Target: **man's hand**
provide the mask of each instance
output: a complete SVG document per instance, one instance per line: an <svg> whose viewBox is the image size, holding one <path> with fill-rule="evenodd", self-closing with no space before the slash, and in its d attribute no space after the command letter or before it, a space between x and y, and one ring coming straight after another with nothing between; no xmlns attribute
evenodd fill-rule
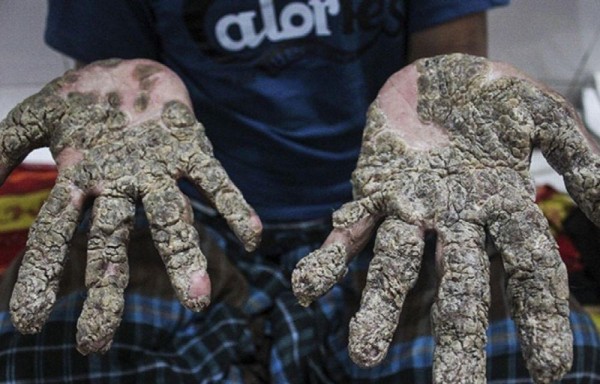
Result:
<svg viewBox="0 0 600 384"><path fill-rule="evenodd" d="M586 139L576 115L563 99L508 65L489 62L482 58L457 54L421 60L392 76L370 109L360 157L353 178L356 200L343 206L333 215L334 229L322 247L299 262L292 276L294 292L304 306L324 293L345 274L347 262L363 247L380 223L360 310L350 322L349 354L357 364L368 367L378 364L386 356L406 294L415 283L420 268L424 231L436 231L438 240L436 261L440 282L437 299L432 308L432 320L436 346L434 361L434 381L449 383L485 383L485 351L488 310L490 300L488 256L485 251L486 234L502 254L513 311L527 365L536 382L547 383L559 378L570 368L572 359L572 337L569 322L567 275L543 216L533 201L534 191L528 170L532 146L538 145L552 166L563 175L570 192L591 220L600 225L600 158L593 142Z"/></svg>
<svg viewBox="0 0 600 384"><path fill-rule="evenodd" d="M77 344L82 353L108 350L124 309L123 293L128 281L127 243L134 218L136 202L141 201L149 221L155 245L164 261L176 293L183 304L193 310L200 310L209 303L211 281L206 273L206 261L199 248L198 235L192 225L192 211L188 201L175 184L178 178L186 178L195 183L215 205L249 251L259 243L261 222L214 157L202 125L196 121L185 86L175 74L162 65L148 60L110 60L92 64L77 71L70 71L16 107L0 125L0 183L31 149L48 145L57 163L59 173L56 184L31 229L24 258L10 303L12 322L23 333L38 333L48 317L54 302L69 242L78 225L85 199L95 198L89 239L86 281L88 296L78 323Z"/></svg>

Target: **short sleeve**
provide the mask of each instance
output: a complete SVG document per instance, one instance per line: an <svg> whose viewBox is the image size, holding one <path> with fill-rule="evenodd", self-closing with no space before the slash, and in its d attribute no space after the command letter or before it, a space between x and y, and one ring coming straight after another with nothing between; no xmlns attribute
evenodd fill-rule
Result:
<svg viewBox="0 0 600 384"><path fill-rule="evenodd" d="M507 5L511 0L413 0L409 2L408 12L409 22L409 31L413 32L428 28L472 13L482 12L490 9L494 7Z"/></svg>
<svg viewBox="0 0 600 384"><path fill-rule="evenodd" d="M153 26L153 19L151 10L144 0L49 0L45 39L46 43L51 47L79 61L86 63L102 59L113 58L121 58L125 59L138 58L159 59L159 41Z"/></svg>

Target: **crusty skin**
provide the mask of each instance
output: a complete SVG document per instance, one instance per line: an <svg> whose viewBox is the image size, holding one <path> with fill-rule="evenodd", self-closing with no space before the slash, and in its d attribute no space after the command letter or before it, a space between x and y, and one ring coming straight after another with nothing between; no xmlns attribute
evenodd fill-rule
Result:
<svg viewBox="0 0 600 384"><path fill-rule="evenodd" d="M77 343L81 353L105 351L109 348L123 311L123 293L128 281L127 245L134 218L136 201L143 203L156 247L164 261L176 294L185 307L198 311L209 304L210 280L206 272L206 260L200 250L198 234L194 228L191 208L187 199L176 186L176 180L185 177L195 183L223 215L249 251L258 245L262 226L257 215L245 201L214 156L203 127L195 118L185 87L176 75L163 65L147 60L109 60L92 64L77 71L70 71L15 108L0 125L0 182L34 147L49 146L59 169L57 182L31 229L24 258L10 302L12 320L17 329L24 333L39 332L54 305L59 280L70 240L77 227L85 199L95 198L89 239L86 278L88 293L78 324Z"/></svg>
<svg viewBox="0 0 600 384"><path fill-rule="evenodd" d="M572 336L569 322L567 274L545 219L533 201L534 190L528 170L532 145L539 145L547 159L564 177L571 194L591 220L600 225L600 159L597 146L585 136L575 113L564 99L510 66L467 55L455 54L420 60L390 78L369 110L360 157L353 178L355 201L346 204L334 214L334 229L322 248L300 260L292 277L293 289L301 304L307 305L328 290L343 274L345 265L367 240L381 221L360 309L350 323L349 353L353 360L361 366L374 366L382 361L391 342L406 293L415 283L421 261L423 232L434 229L438 235L437 261L440 283L437 299L432 308L432 322L436 345L433 377L437 383L482 383L486 382L485 353L487 320L490 298L488 258L484 250L486 233L501 252L508 278L508 292L528 368L535 383L548 383L561 377L570 369L572 358ZM335 265L340 272L323 276L319 268Z"/></svg>

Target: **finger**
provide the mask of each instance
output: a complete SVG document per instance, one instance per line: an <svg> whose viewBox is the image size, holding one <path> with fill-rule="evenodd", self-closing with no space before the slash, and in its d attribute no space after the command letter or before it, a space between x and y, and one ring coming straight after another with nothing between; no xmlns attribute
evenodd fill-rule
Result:
<svg viewBox="0 0 600 384"><path fill-rule="evenodd" d="M122 196L108 196L104 195L96 198L94 205L93 218L90 230L87 255L86 284L88 292L77 326L77 345L80 352L85 355L92 352L104 352L109 349L115 332L120 322L123 311L124 301L123 294L127 284L129 275L127 256L127 246L135 212L135 203L129 198Z"/></svg>
<svg viewBox="0 0 600 384"><path fill-rule="evenodd" d="M161 115L162 121L170 128L170 133L174 136L181 142L192 142L197 145L201 152L206 155L213 156L213 147L205 134L205 129L203 125L197 121L190 107L181 101L172 101L165 104Z"/></svg>
<svg viewBox="0 0 600 384"><path fill-rule="evenodd" d="M338 281L344 276L347 270L346 265L354 255L360 251L369 240L373 231L381 216L380 210L382 198L378 195L345 204L333 214L333 223L334 229L320 248L299 261L292 274L292 288L301 305L308 306L311 302L325 293Z"/></svg>
<svg viewBox="0 0 600 384"><path fill-rule="evenodd" d="M563 174L565 183L570 194L584 213L596 226L600 226L600 171L600 156L595 156L583 165L571 169Z"/></svg>
<svg viewBox="0 0 600 384"><path fill-rule="evenodd" d="M536 83L530 79L525 80L519 89L523 96L524 103L530 113L535 127L533 131L533 143L539 147L551 166L564 177L565 184L570 194L589 219L600 226L600 175L600 145L588 132L575 109L562 96L542 85Z"/></svg>
<svg viewBox="0 0 600 384"><path fill-rule="evenodd" d="M245 200L237 187L232 183L219 161L214 158L211 145L204 133L204 127L195 118L190 108L185 104L176 101L166 104L162 114L163 121L171 129L171 133L182 143L191 141L193 145L189 146L189 151L183 151L181 158L185 174L204 192L206 196L226 220L233 231L242 242L248 252L255 250L259 243L262 229L262 225L256 213Z"/></svg>
<svg viewBox="0 0 600 384"><path fill-rule="evenodd" d="M50 136L49 128L63 112L64 106L62 101L53 93L53 86L48 86L37 94L25 100L8 113L7 117L0 122L0 184L2 184L6 177L15 166L19 164L26 155L32 150L49 144Z"/></svg>
<svg viewBox="0 0 600 384"><path fill-rule="evenodd" d="M508 281L507 290L511 300L513 316L518 327L520 340L523 352L529 371L536 382L547 383L560 378L570 368L572 361L572 336L569 322L568 287L567 273L548 230L546 219L533 202L505 202L503 206L490 207L494 213L490 215L489 232L496 246L502 254Z"/></svg>
<svg viewBox="0 0 600 384"><path fill-rule="evenodd" d="M589 219L593 221L596 225L600 226L600 173L600 150L596 141L590 138L575 111L563 99L561 103L553 99L553 103L549 103L552 110L548 115L553 118L550 123L544 122L543 129L538 128L537 132L539 136L540 148L548 161L564 178L565 184L570 194Z"/></svg>
<svg viewBox="0 0 600 384"><path fill-rule="evenodd" d="M350 322L349 349L350 356L354 362L363 367L370 367L379 363L384 359L398 323L399 316L407 293L413 286L417 280L424 248L423 231L417 226L409 224L397 219L386 219L379 229L374 250L375 255L370 265L365 289L362 297L360 309Z"/></svg>
<svg viewBox="0 0 600 384"><path fill-rule="evenodd" d="M434 382L460 383L464 382L483 383L486 379L486 356L485 351L487 322L490 299L489 276L489 261L484 249L485 234L482 227L462 221L458 221L450 226L438 228L439 239L438 266L441 276L437 298L432 307L432 323L436 346L434 354L433 370Z"/></svg>
<svg viewBox="0 0 600 384"><path fill-rule="evenodd" d="M40 331L42 326L48 317L55 300L69 242L78 224L84 197L84 193L76 187L59 177L47 200L42 207L35 222L31 228L24 257L10 301L10 307L12 322L21 333L36 333Z"/></svg>
<svg viewBox="0 0 600 384"><path fill-rule="evenodd" d="M155 245L165 264L174 289L180 301L187 307L195 311L199 311L208 305L210 298L210 280L206 270L206 260L199 247L199 236L192 224L193 220L190 204L171 179L170 181L158 181L153 186L153 190L148 192L143 196L142 201L149 221L152 235Z"/></svg>
<svg viewBox="0 0 600 384"><path fill-rule="evenodd" d="M253 251L258 246L262 229L262 225L258 216L251 206L246 202L238 188L233 184L219 162L214 157L201 154L196 154L190 161L188 165L188 176L205 194L218 211L224 218L232 230L244 245L247 251Z"/></svg>

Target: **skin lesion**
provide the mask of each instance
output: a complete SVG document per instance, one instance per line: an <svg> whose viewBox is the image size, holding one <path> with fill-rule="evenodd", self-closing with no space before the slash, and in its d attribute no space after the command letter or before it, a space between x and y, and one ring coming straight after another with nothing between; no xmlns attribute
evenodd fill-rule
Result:
<svg viewBox="0 0 600 384"><path fill-rule="evenodd" d="M191 108L191 103L185 86L174 72L163 65L152 61L143 59L128 61L115 59L107 61L97 62L82 67L76 71L68 73L69 81L61 81L58 95L64 99L70 99L72 108L80 104L93 104L104 103L113 108L117 108L127 116L130 124L136 124L159 116L162 105L172 100L177 100Z"/></svg>
<svg viewBox="0 0 600 384"><path fill-rule="evenodd" d="M143 112L147 109L150 102L150 98L148 94L145 92L143 92L139 94L139 96L135 99L134 104L134 110L139 113Z"/></svg>
<svg viewBox="0 0 600 384"><path fill-rule="evenodd" d="M156 77L152 76L161 72L161 68L154 64L140 64L135 67L133 74L133 78L139 82L139 89L146 91L150 91L155 85L157 81Z"/></svg>
<svg viewBox="0 0 600 384"><path fill-rule="evenodd" d="M437 345L434 360L434 379L440 382L485 382L485 350L489 291L489 264L484 250L486 235L492 239L502 256L508 279L508 293L513 299L513 317L517 323L525 359L535 383L548 383L561 377L570 367L572 359L572 337L568 317L567 276L544 218L533 202L533 188L528 171L531 148L537 142L544 154L571 183L570 191L592 220L600 199L600 179L595 171L600 163L593 145L588 142L568 103L511 66L468 55L452 54L419 60L390 78L369 110L361 152L353 178L355 199L333 214L340 226L334 229L322 247L299 262L292 276L293 291L302 303L306 304L323 294L339 279L338 274L325 275L318 270L324 266L350 261L357 249L351 246L356 238L368 237L377 229L377 243L360 309L352 320L349 349L353 360L361 366L373 366L382 362L392 337L405 296L417 279L404 271L419 269L419 250L413 247L425 232L437 231L436 261L440 280L437 298L432 309L432 322ZM397 244L394 234L399 231L410 244ZM584 193L582 185L593 186Z"/></svg>
<svg viewBox="0 0 600 384"><path fill-rule="evenodd" d="M123 294L129 279L127 248L137 202L144 206L154 244L164 263L176 296L188 308L199 311L208 305L211 286L205 257L198 246L200 242L193 221L189 202L177 186L177 179L184 177L193 182L214 204L250 251L258 245L262 226L256 214L243 198L213 155L211 146L194 114L183 82L168 68L148 60L112 61L89 64L54 81L11 112L8 119L0 123L0 143L8 172L34 145L48 145L57 162L59 173L56 184L31 229L27 247L9 305L13 324L23 333L37 333L48 317L54 303L66 256L86 200L94 197L86 276L88 294L78 323L77 348L84 354L109 348L123 311Z"/></svg>
<svg viewBox="0 0 600 384"><path fill-rule="evenodd" d="M419 90L416 81L419 75L417 66L409 66L397 73L384 85L372 107L380 110L386 122L384 126L391 130L399 137L408 148L419 151L426 151L436 148L448 146L449 142L449 135L444 127L425 118L418 111Z"/></svg>

